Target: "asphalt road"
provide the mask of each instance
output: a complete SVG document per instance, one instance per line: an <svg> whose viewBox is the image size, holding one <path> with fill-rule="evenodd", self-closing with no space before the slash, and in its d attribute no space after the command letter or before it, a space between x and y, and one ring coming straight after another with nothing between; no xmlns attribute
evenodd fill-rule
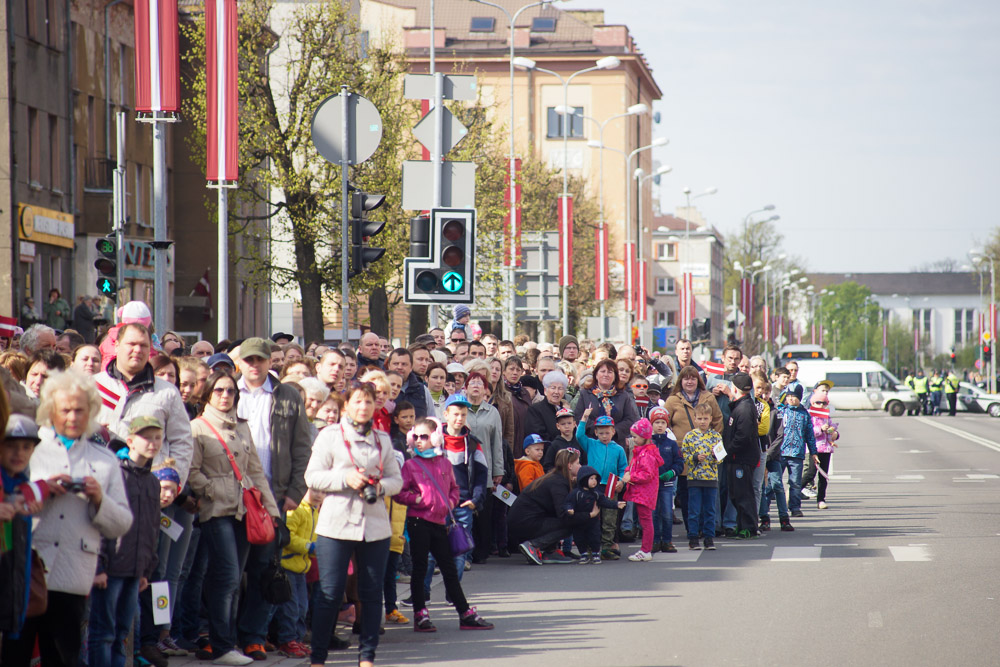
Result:
<svg viewBox="0 0 1000 667"><path fill-rule="evenodd" d="M717 552L687 551L683 535L675 534L678 554L657 554L653 563L607 562L599 566L560 565L528 566L520 555L475 567L464 576L465 590L482 615L497 624L492 632L460 632L453 609L442 603L443 592L435 579L431 614L439 629L435 635L414 635L410 626L389 628L379 645L379 665L575 665L579 666L684 665L1000 665L1000 421L983 416L920 418L840 414L842 445L834 456L827 511L806 500L794 533L773 532L760 539L745 542L717 539ZM357 664L356 648L331 656L330 665ZM173 658L171 665L199 664L191 659ZM274 657L265 664L302 664Z"/></svg>

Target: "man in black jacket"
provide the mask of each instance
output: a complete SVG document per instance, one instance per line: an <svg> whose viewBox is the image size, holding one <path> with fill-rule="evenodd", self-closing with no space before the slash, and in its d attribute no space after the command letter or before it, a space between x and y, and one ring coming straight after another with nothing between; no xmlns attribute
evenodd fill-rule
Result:
<svg viewBox="0 0 1000 667"><path fill-rule="evenodd" d="M730 499L737 512L736 538L748 539L757 535L757 513L754 505L753 472L760 459L760 451L757 432L758 428L757 412L752 397L752 380L748 374L741 372L734 374L732 381L734 389L735 399L731 404L730 416L725 428L724 442L729 460L727 468Z"/></svg>

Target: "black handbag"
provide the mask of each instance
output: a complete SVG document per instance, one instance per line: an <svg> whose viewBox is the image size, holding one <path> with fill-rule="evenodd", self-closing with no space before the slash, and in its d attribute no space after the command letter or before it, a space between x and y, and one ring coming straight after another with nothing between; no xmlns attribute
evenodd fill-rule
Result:
<svg viewBox="0 0 1000 667"><path fill-rule="evenodd" d="M262 596L265 601L273 605L281 605L292 600L292 587L286 571L281 566L277 556L262 570L260 582Z"/></svg>

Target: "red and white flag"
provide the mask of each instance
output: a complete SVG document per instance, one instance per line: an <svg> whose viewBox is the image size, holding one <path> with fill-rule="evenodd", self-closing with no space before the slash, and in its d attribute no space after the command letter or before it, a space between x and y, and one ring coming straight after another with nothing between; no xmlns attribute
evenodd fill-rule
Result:
<svg viewBox="0 0 1000 667"><path fill-rule="evenodd" d="M682 273L682 282L680 290L679 310L680 314L680 328L682 335L687 335L693 321L694 315L693 301L694 297L693 290L693 274L689 272Z"/></svg>
<svg viewBox="0 0 1000 667"><path fill-rule="evenodd" d="M560 258L559 279L559 286L573 286L573 199L571 195L564 196L560 195L558 199L559 245Z"/></svg>
<svg viewBox="0 0 1000 667"><path fill-rule="evenodd" d="M123 396L118 389L107 385L99 380L95 380L97 389L102 401L103 405L116 413Z"/></svg>
<svg viewBox="0 0 1000 667"><path fill-rule="evenodd" d="M763 338L765 343L770 342L771 326L769 308L765 301L763 308Z"/></svg>
<svg viewBox="0 0 1000 667"><path fill-rule="evenodd" d="M608 299L609 284L608 273L609 268L608 233L608 228L606 227L596 229L596 265L595 288L595 298L599 301L604 301Z"/></svg>
<svg viewBox="0 0 1000 667"><path fill-rule="evenodd" d="M636 245L633 243L625 243L625 291L626 311L633 314L635 307Z"/></svg>
<svg viewBox="0 0 1000 667"><path fill-rule="evenodd" d="M174 114L179 111L180 97L178 31L178 15L177 0L134 0L135 65L136 85L136 108L137 112Z"/></svg>
<svg viewBox="0 0 1000 667"><path fill-rule="evenodd" d="M616 494L616 488L619 478L615 473L609 473L607 481L605 495L609 498L614 498Z"/></svg>
<svg viewBox="0 0 1000 667"><path fill-rule="evenodd" d="M647 261L644 260L638 263L638 315L637 320L644 323L647 319Z"/></svg>
<svg viewBox="0 0 1000 667"><path fill-rule="evenodd" d="M701 364L702 368L707 374L721 376L725 374L725 366L721 363L708 361Z"/></svg>
<svg viewBox="0 0 1000 667"><path fill-rule="evenodd" d="M204 311L204 319L207 321L212 319L213 313L211 305L210 278L210 269L206 269L205 273L198 282L190 294L190 296L196 296L205 297L207 301Z"/></svg>
<svg viewBox="0 0 1000 667"><path fill-rule="evenodd" d="M522 193L521 178L521 158L515 158L515 177L515 215L513 235L514 241L513 252L511 248L510 211L510 166L508 161L505 176L504 201L505 205L505 213L503 229L504 239L504 266L510 266L513 260L516 267L522 265L521 254L521 223L522 219L521 198ZM430 160L429 153L424 160Z"/></svg>
<svg viewBox="0 0 1000 667"><path fill-rule="evenodd" d="M18 325L17 319L12 317L0 316L0 337L12 338L16 333L16 329Z"/></svg>
<svg viewBox="0 0 1000 667"><path fill-rule="evenodd" d="M206 21L207 119L207 181L221 183L238 180L238 134L237 5L236 0L205 0Z"/></svg>
<svg viewBox="0 0 1000 667"><path fill-rule="evenodd" d="M810 407L808 410L810 416L817 418L821 418L830 419L830 412L828 408Z"/></svg>

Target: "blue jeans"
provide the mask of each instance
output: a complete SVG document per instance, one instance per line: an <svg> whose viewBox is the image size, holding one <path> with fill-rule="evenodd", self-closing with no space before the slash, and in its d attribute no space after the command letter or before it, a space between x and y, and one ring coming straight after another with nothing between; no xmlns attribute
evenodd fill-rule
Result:
<svg viewBox="0 0 1000 667"><path fill-rule="evenodd" d="M654 542L672 542L673 520L673 502L675 486L664 486L661 484L658 494L657 504L653 514L654 536Z"/></svg>
<svg viewBox="0 0 1000 667"><path fill-rule="evenodd" d="M320 536L317 541L316 552L320 574L319 591L313 611L311 660L313 664L323 664L327 659L330 640L343 598L350 558L355 556L355 568L358 578L358 595L361 605L359 659L373 661L378 644L381 619L383 578L389 551L390 538L372 542L341 540Z"/></svg>
<svg viewBox="0 0 1000 667"><path fill-rule="evenodd" d="M777 506L779 518L788 518L788 508L782 478L783 470L781 460L775 460L766 462L766 478L759 508L759 518L768 517L772 498L774 498Z"/></svg>
<svg viewBox="0 0 1000 667"><path fill-rule="evenodd" d="M715 511L718 494L718 489L714 487L704 487L691 485L689 480L688 491L688 540L695 540L700 536L715 538Z"/></svg>
<svg viewBox="0 0 1000 667"><path fill-rule="evenodd" d="M787 470L789 491L788 508L790 512L800 511L802 497L801 493L803 464L803 459L781 456L781 461L782 471Z"/></svg>
<svg viewBox="0 0 1000 667"><path fill-rule="evenodd" d="M623 511L619 529L623 532L633 532L635 525L635 513L634 504L632 501L628 501Z"/></svg>
<svg viewBox="0 0 1000 667"><path fill-rule="evenodd" d="M309 598L305 573L297 573L286 571L291 585L292 593L291 599L282 605L277 606L275 612L275 620L277 624L277 637L279 645L295 640L300 641L304 638L306 630L306 617L309 606Z"/></svg>
<svg viewBox="0 0 1000 667"><path fill-rule="evenodd" d="M387 559L383 584L383 595L384 599L385 613L389 614L398 609L397 604L397 593L396 580L399 563L402 554L390 550Z"/></svg>
<svg viewBox="0 0 1000 667"><path fill-rule="evenodd" d="M473 513L469 508L457 507L451 510L457 521L471 532L473 521ZM467 561L472 562L472 551L464 555L454 557L459 582L461 582L464 573L465 563ZM433 573L436 566L436 562L432 554L428 556L428 567L424 582L425 584L425 591L428 597L432 581Z"/></svg>
<svg viewBox="0 0 1000 667"><path fill-rule="evenodd" d="M246 591L246 597L242 613L239 618L238 629L238 637L242 646L265 643L268 626L276 611L276 607L264 600L259 585L248 585ZM251 545L247 560L246 573L248 582L259 582L264 570L270 563L273 558L276 542L265 545Z"/></svg>
<svg viewBox="0 0 1000 667"><path fill-rule="evenodd" d="M123 667L126 662L123 642L131 631L138 604L139 578L108 577L107 587L103 589L95 588L91 591L88 647L89 663L92 667L102 666Z"/></svg>
<svg viewBox="0 0 1000 667"><path fill-rule="evenodd" d="M160 532L158 547L158 566L151 581L167 581L170 595L171 611L176 608L179 597L178 585L186 558L192 536L193 515L177 505L172 505L163 509L163 513L167 515L178 525L183 526L183 531L177 541L173 541L164 533ZM142 598L141 619L141 645L155 644L159 639L159 628L153 624L151 590L147 589Z"/></svg>
<svg viewBox="0 0 1000 667"><path fill-rule="evenodd" d="M201 525L201 539L205 544L208 557L208 566L204 586L209 618L209 636L215 657L224 655L235 647L237 639L237 614L240 580L247 561L250 546L247 541L245 524L231 516L210 519Z"/></svg>
<svg viewBox="0 0 1000 667"><path fill-rule="evenodd" d="M199 524L193 535L185 565L180 588L180 598L174 608L171 636L175 638L184 638L190 641L196 641L202 629L202 593L209 560L208 549Z"/></svg>

